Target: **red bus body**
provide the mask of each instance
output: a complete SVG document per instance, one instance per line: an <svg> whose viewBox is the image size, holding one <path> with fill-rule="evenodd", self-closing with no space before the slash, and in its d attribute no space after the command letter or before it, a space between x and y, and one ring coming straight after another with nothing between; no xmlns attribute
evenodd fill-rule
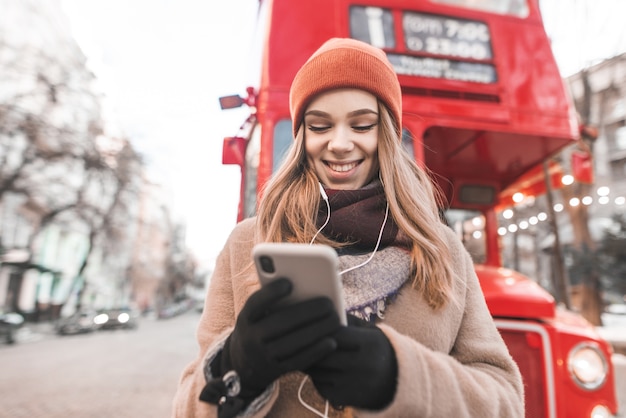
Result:
<svg viewBox="0 0 626 418"><path fill-rule="evenodd" d="M489 308L525 379L527 418L561 418L603 416L617 412L611 347L579 316L556 308L553 297L526 276L501 267L496 209L507 202L507 192L550 156L578 138L578 132L574 109L566 93L545 32L536 0L464 2L496 7L507 3L519 5L508 10L482 10L454 5L463 1L389 0L320 0L314 1L262 0L260 4L258 41L261 59L258 84L248 88L248 97L242 99L232 96L221 102L224 108L248 104L252 114L238 136L224 139L224 164L239 164L242 169L242 185L238 219L253 215L260 189L280 162L280 156L292 139L288 100L289 88L296 71L325 40L332 37L355 37L383 48L396 68L403 92L403 122L407 145L417 161L430 169L452 208L477 211L482 214L485 225L485 257L475 266ZM598 352L605 362L606 374L601 383L592 388L579 384L569 367L569 358L582 347Z"/></svg>

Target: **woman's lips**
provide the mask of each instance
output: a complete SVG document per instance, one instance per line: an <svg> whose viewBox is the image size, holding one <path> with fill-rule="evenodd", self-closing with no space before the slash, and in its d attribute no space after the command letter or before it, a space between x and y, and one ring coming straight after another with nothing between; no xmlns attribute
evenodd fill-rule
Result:
<svg viewBox="0 0 626 418"><path fill-rule="evenodd" d="M350 171L354 169L359 163L359 162L342 163L338 163L328 162L327 160L326 164L331 170L335 172L342 173Z"/></svg>

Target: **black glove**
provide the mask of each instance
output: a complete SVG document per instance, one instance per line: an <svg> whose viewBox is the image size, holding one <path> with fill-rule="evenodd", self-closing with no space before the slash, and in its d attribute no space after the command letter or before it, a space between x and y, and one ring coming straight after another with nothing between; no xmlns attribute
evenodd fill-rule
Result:
<svg viewBox="0 0 626 418"><path fill-rule="evenodd" d="M265 286L250 296L237 319L235 329L227 339L221 354L220 366L221 374L233 369L238 373L241 384L241 397L250 399L258 395L277 378L287 372L306 369L334 350L336 345L331 335L340 327L339 319L329 298L318 298L289 305L276 306L279 301L291 293L292 285L288 279L279 279Z"/></svg>
<svg viewBox="0 0 626 418"><path fill-rule="evenodd" d="M373 410L384 409L392 400L396 392L397 369L397 362L394 350L385 334L377 326L348 314L348 326L340 328L333 336L337 344L337 349L317 363L307 371L319 393L331 403L334 407L347 406Z"/></svg>

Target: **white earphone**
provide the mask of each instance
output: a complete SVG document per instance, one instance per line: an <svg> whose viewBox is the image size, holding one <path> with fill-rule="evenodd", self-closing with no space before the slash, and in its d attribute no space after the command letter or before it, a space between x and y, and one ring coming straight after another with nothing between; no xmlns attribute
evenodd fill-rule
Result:
<svg viewBox="0 0 626 418"><path fill-rule="evenodd" d="M326 219L324 223L317 231L314 235L309 244L310 245L312 245L319 234L326 226L328 223L330 219L331 210L329 202L328 197L321 183L318 182L320 191L322 198L325 202L327 207L327 215Z"/></svg>
<svg viewBox="0 0 626 418"><path fill-rule="evenodd" d="M323 200L326 200L324 201L328 202L328 197L324 189L324 188L320 182L318 182L319 187L321 196L322 196Z"/></svg>

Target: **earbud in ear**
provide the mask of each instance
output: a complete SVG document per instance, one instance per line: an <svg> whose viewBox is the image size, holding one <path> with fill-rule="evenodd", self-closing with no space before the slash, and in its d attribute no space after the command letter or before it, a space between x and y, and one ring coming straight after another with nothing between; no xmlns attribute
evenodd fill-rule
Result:
<svg viewBox="0 0 626 418"><path fill-rule="evenodd" d="M324 223L317 231L314 235L309 244L313 244L316 238L319 234L325 227L328 223L330 219L331 213L331 209L327 194L326 193L321 183L318 182L320 191L322 198L325 202L327 209L327 215L326 219Z"/></svg>

